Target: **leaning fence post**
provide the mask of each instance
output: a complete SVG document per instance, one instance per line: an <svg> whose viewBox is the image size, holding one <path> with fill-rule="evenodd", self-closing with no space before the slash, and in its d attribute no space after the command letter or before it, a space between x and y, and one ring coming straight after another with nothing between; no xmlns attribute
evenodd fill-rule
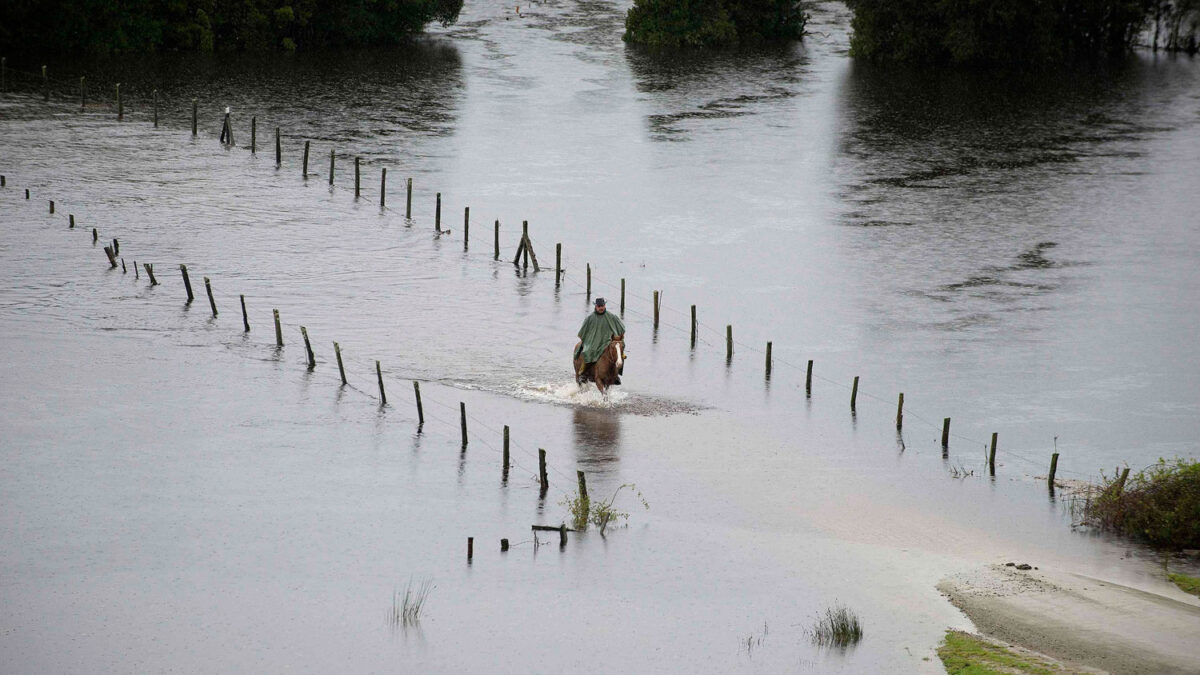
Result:
<svg viewBox="0 0 1200 675"><path fill-rule="evenodd" d="M586 517L590 512L590 500L588 494L585 475L583 471L577 469L577 477L580 499L582 510Z"/></svg>
<svg viewBox="0 0 1200 675"><path fill-rule="evenodd" d="M308 367L310 371L315 368L315 359L307 332L306 327L301 326L300 329L305 344Z"/></svg>
<svg viewBox="0 0 1200 675"><path fill-rule="evenodd" d="M807 362L806 377L806 398L811 398L812 388L813 359L809 359Z"/></svg>
<svg viewBox="0 0 1200 675"><path fill-rule="evenodd" d="M896 427L898 431L902 430L903 416L904 395L902 391L899 395L896 419Z"/></svg>
<svg viewBox="0 0 1200 675"><path fill-rule="evenodd" d="M853 380L851 396L850 401L850 408L852 412L856 412L856 399L858 390L859 382L860 377L856 375Z"/></svg>
<svg viewBox="0 0 1200 675"><path fill-rule="evenodd" d="M305 140L305 143L303 152L302 175L307 180L308 172L308 165L310 145L310 141Z"/></svg>
<svg viewBox="0 0 1200 675"><path fill-rule="evenodd" d="M413 382L418 416L419 425L423 425L424 420L423 413L423 408L420 389L418 381L414 380Z"/></svg>
<svg viewBox="0 0 1200 675"><path fill-rule="evenodd" d="M1058 463L1059 453L1055 452L1052 455L1048 479L1048 485L1051 491L1055 486L1055 477Z"/></svg>
<svg viewBox="0 0 1200 675"><path fill-rule="evenodd" d="M336 359L338 364L339 371L342 383L344 385L348 384L345 372L339 343L335 341L334 343Z"/></svg>
<svg viewBox="0 0 1200 675"><path fill-rule="evenodd" d="M180 269L184 283L185 289L187 296L187 302L190 303L194 300L194 297L187 268L185 264L181 264Z"/></svg>
<svg viewBox="0 0 1200 675"><path fill-rule="evenodd" d="M217 317L218 313L211 287L210 280L206 275L204 281L212 312L213 318Z"/></svg>
<svg viewBox="0 0 1200 675"><path fill-rule="evenodd" d="M244 332L250 332L250 328L247 311L246 312L245 298L244 294L240 294L240 301L243 317L244 328Z"/></svg>
<svg viewBox="0 0 1200 675"><path fill-rule="evenodd" d="M279 309L273 309L273 313L275 329L277 341L277 347L283 347L284 345L279 312Z"/></svg>
<svg viewBox="0 0 1200 675"><path fill-rule="evenodd" d="M386 397L382 375L380 361L376 360L376 368L381 400L381 405L386 405Z"/></svg>

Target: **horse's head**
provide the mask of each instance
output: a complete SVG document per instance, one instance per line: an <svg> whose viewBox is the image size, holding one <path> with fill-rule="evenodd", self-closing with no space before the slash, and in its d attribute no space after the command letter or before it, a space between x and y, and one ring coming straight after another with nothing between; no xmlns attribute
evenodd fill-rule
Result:
<svg viewBox="0 0 1200 675"><path fill-rule="evenodd" d="M622 368L624 359L625 357L623 340L614 339L609 346L614 350L614 361L615 365L618 370Z"/></svg>

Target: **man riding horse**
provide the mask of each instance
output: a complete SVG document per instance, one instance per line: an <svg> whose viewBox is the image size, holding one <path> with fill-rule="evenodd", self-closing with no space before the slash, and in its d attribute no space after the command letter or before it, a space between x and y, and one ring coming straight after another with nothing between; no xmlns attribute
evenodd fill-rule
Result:
<svg viewBox="0 0 1200 675"><path fill-rule="evenodd" d="M625 330L624 324L618 316L606 312L605 299L598 297L595 301L595 310L585 320L578 333L581 342L576 347L574 358L576 379L579 384L589 381L595 381L602 392L609 385L620 384L619 374L624 362L623 341ZM615 342L617 347L610 351Z"/></svg>

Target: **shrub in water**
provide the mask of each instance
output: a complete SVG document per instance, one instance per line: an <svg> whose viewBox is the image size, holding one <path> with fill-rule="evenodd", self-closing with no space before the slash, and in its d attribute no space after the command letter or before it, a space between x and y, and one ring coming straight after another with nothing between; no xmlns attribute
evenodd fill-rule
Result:
<svg viewBox="0 0 1200 675"><path fill-rule="evenodd" d="M1096 527L1124 534L1141 540L1158 549L1200 548L1200 462L1178 458L1170 462L1163 460L1131 477L1122 488L1116 476L1103 480L1098 496L1087 504L1085 511L1085 522Z"/></svg>

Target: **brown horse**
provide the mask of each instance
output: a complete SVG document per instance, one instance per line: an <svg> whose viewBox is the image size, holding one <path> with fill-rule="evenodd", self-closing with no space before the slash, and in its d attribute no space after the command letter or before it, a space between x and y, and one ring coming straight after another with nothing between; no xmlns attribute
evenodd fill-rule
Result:
<svg viewBox="0 0 1200 675"><path fill-rule="evenodd" d="M621 384L620 376L623 372L623 367L625 356L623 336L615 336L601 354L596 362L585 366L582 354L574 359L574 370L578 384L582 385L589 381L595 382L597 387L601 393L605 393L609 386Z"/></svg>

